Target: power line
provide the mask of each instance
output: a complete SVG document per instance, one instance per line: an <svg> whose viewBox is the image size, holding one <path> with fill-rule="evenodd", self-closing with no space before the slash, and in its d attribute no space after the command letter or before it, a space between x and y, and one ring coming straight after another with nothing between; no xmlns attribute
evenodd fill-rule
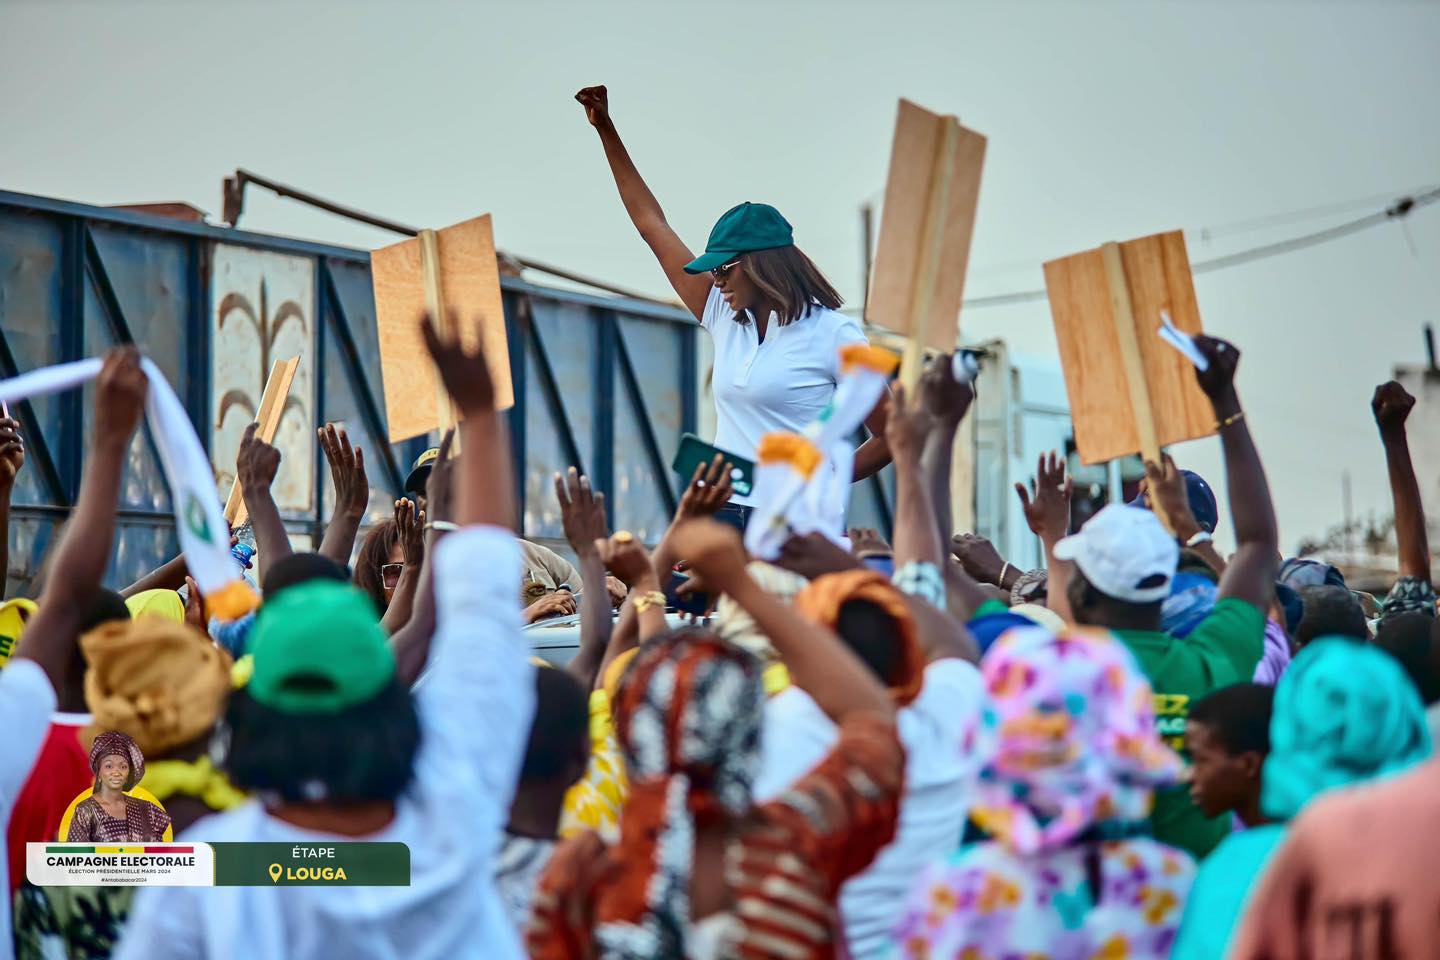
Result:
<svg viewBox="0 0 1440 960"><path fill-rule="evenodd" d="M1440 201L1440 187L1413 197L1404 197L1384 209L1352 221L1319 231L1282 241L1191 264L1192 273L1206 273L1311 247L1350 235L1393 220L1400 220L1418 208ZM983 308L1039 301L1047 298L1046 289L1031 290L967 299L961 306L970 309Z"/></svg>

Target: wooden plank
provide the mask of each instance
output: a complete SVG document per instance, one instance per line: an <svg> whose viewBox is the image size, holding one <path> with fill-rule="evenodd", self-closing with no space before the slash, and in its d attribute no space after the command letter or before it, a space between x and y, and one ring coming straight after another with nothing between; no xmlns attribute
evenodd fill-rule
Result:
<svg viewBox="0 0 1440 960"><path fill-rule="evenodd" d="M944 351L953 350L958 342L959 315L972 236L987 138L960 125L953 116L940 116L904 99L899 102L880 230L865 313L867 321L907 337L919 329L921 345ZM924 268L937 222L930 214L932 205L938 206L940 239L933 271ZM949 177L948 189L937 191L937 179ZM936 162L940 153L948 154L949 164ZM946 137L954 137L947 148Z"/></svg>
<svg viewBox="0 0 1440 960"><path fill-rule="evenodd" d="M1129 241L1118 245L1147 398L1154 425L1154 447L1142 434L1135 406L1102 250L1091 250L1045 263L1046 284L1067 386L1078 451L1084 464L1094 464L1158 448L1212 434L1216 429L1209 401L1199 389L1190 363L1156 336L1161 310L1168 311L1175 325L1192 334L1203 333L1182 234L1178 231Z"/></svg>
<svg viewBox="0 0 1440 960"><path fill-rule="evenodd" d="M371 259L383 383L390 440L396 442L439 429L444 419L443 407L438 399L444 391L420 335L419 320L429 305L421 238L415 238L372 252ZM498 408L513 406L513 391L498 269L489 214L435 232L439 266L438 283L445 312L456 316L460 340L471 349L483 343L495 383Z"/></svg>
<svg viewBox="0 0 1440 960"><path fill-rule="evenodd" d="M297 356L275 361L266 382L256 420L259 425L255 436L267 443L273 443L291 386L301 359ZM232 528L242 526L248 517L248 512L243 500L243 492L237 474L226 502L224 514Z"/></svg>

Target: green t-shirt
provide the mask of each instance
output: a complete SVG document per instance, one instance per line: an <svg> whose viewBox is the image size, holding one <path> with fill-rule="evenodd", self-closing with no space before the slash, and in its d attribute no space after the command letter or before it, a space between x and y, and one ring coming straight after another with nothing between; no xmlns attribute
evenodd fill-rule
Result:
<svg viewBox="0 0 1440 960"><path fill-rule="evenodd" d="M1153 687L1157 725L1162 739L1189 760L1184 748L1185 723L1192 702L1221 687L1251 680L1263 652L1265 617L1255 606L1235 598L1222 598L1193 632L1181 640L1159 631L1114 631L1134 654ZM1156 840L1187 850L1198 859L1209 853L1231 830L1230 815L1209 819L1191 802L1187 785L1157 791L1151 822Z"/></svg>

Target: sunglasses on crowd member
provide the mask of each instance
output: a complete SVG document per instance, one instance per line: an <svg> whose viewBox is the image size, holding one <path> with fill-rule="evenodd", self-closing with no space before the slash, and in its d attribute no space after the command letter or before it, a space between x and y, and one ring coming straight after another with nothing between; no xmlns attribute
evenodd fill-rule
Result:
<svg viewBox="0 0 1440 960"><path fill-rule="evenodd" d="M403 562L397 563L388 563L380 566L380 573L383 586L388 589L392 589L396 587L405 567Z"/></svg>
<svg viewBox="0 0 1440 960"><path fill-rule="evenodd" d="M713 278L723 280L731 270L740 265L742 258L737 259L714 268L709 271Z"/></svg>

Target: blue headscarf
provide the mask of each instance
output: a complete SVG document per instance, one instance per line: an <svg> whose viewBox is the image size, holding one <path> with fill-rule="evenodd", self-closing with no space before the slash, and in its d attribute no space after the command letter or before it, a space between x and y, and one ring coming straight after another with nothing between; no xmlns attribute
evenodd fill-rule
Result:
<svg viewBox="0 0 1440 960"><path fill-rule="evenodd" d="M1345 638L1323 638L1308 645L1295 659L1277 686L1271 725L1271 750L1263 769L1261 807L1268 816L1290 820L1316 796L1327 790L1396 773L1429 757L1432 749L1423 705L1413 684L1393 657L1370 646Z"/></svg>
<svg viewBox="0 0 1440 960"><path fill-rule="evenodd" d="M1173 637L1184 638L1194 631L1213 609L1218 599L1218 586L1210 579L1198 573L1179 572L1173 577L1170 596L1162 602L1162 630Z"/></svg>

